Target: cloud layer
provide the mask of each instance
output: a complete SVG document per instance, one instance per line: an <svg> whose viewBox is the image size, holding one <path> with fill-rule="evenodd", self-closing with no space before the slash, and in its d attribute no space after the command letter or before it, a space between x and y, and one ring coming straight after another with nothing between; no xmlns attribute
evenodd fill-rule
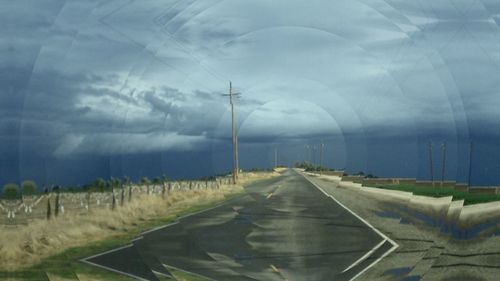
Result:
<svg viewBox="0 0 500 281"><path fill-rule="evenodd" d="M463 1L344 0L340 1L217 1L68 1L34 0L21 2L5 1L0 6L0 85L0 126L1 152L12 157L72 157L76 155L113 155L168 151L203 150L229 141L230 118L227 98L220 95L227 93L229 80L242 95L236 102L242 143L277 142L312 137L341 139L344 145L349 135L361 139L384 138L407 138L416 144L437 134L457 143L479 136L498 138L499 112L500 67L500 4L493 0Z"/></svg>

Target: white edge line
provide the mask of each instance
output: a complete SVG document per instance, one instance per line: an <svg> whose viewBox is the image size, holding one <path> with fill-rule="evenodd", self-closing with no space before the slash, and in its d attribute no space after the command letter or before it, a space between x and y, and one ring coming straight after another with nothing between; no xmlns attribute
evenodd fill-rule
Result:
<svg viewBox="0 0 500 281"><path fill-rule="evenodd" d="M186 270L173 266L165 264L162 265L167 268L171 268L177 271L180 271L189 274L199 277L209 280L214 281L218 281L215 279L213 279L209 277L196 273Z"/></svg>
<svg viewBox="0 0 500 281"><path fill-rule="evenodd" d="M127 245L107 251L88 257L79 260L84 263L85 263L105 269L118 273L142 280L149 281L137 276L111 268L104 266L88 261L90 259L103 255L120 250L134 246L133 244L127 244ZM188 217L208 211L225 205L229 204L231 200L222 203L208 209L201 210L197 212L178 217L175 221L166 225L157 227L153 229L143 232L136 238L130 241L132 242L137 241L143 239L143 235L160 229L169 227L175 225L179 223L181 219ZM171 266L168 266L180 271L182 271L191 274L196 275L200 277L207 278L207 277ZM215 279L208 279L216 281Z"/></svg>
<svg viewBox="0 0 500 281"><path fill-rule="evenodd" d="M85 260L81 260L81 262L104 269L110 271L127 276L143 281L150 281L150 280L131 274L124 272L111 268L97 264Z"/></svg>
<svg viewBox="0 0 500 281"><path fill-rule="evenodd" d="M380 257L368 266L366 267L352 278L351 277L350 281L354 280L370 268L372 267L385 257L391 253L399 247L399 245L391 239L374 227L368 222L353 211L348 208L331 195L326 192L320 187L309 179L304 175L300 173L298 174L300 174L308 181L312 184L324 194L333 200L349 212L368 226L375 232L383 238L393 245L393 247Z"/></svg>
<svg viewBox="0 0 500 281"><path fill-rule="evenodd" d="M158 275L164 276L170 279L170 278L174 277L173 276L163 273L153 270L152 271L152 272Z"/></svg>
<svg viewBox="0 0 500 281"><path fill-rule="evenodd" d="M139 236L131 240L131 242L135 242L139 240L141 240L145 237L141 236Z"/></svg>
<svg viewBox="0 0 500 281"><path fill-rule="evenodd" d="M215 209L222 206L227 205L229 204L232 198L228 200L230 201L224 202L222 203L207 209L204 209L193 213L187 214L183 216L177 217L174 222L169 223L165 225L154 228L140 233L140 236L165 228L178 224L182 219L199 214L205 212ZM137 240L139 238L137 238L133 240Z"/></svg>
<svg viewBox="0 0 500 281"><path fill-rule="evenodd" d="M142 236L149 233L165 228L178 224L180 222L177 220L175 221L165 225L159 226L149 230L142 232L141 232L139 237L133 240L132 241L136 240L140 238L144 238Z"/></svg>
<svg viewBox="0 0 500 281"><path fill-rule="evenodd" d="M117 248L100 253L97 254L92 256L81 259L81 261L88 261L86 260L90 259L103 255L117 251L134 246L133 244L127 244L127 245Z"/></svg>
<svg viewBox="0 0 500 281"><path fill-rule="evenodd" d="M382 241L360 258L348 267L341 272L343 273L349 270L363 261L367 258L384 244L384 243L388 240L384 239Z"/></svg>
<svg viewBox="0 0 500 281"><path fill-rule="evenodd" d="M134 246L132 245L134 244L130 244L111 250L101 253L82 259L80 261L87 264L101 268L107 270L124 275L140 280L145 281L151 281L141 277L125 272L121 271L105 266L91 262L88 260L102 255L103 255L120 250Z"/></svg>

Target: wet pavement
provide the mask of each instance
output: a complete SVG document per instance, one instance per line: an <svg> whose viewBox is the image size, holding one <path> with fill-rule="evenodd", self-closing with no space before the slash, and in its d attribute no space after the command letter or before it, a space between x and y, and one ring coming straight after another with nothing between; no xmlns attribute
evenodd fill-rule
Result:
<svg viewBox="0 0 500 281"><path fill-rule="evenodd" d="M288 170L279 177L259 182L246 187L244 195L230 200L218 207L182 218L170 225L145 233L133 241L128 246L85 259L86 262L145 280L158 280L153 273L170 276L169 267L199 275L215 280L350 280L390 249L391 245L369 227L315 187L301 175L292 170Z"/></svg>

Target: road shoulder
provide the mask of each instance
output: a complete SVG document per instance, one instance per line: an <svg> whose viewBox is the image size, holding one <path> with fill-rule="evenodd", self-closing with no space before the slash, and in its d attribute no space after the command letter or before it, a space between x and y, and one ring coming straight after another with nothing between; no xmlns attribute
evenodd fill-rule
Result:
<svg viewBox="0 0 500 281"><path fill-rule="evenodd" d="M400 246L396 250L360 276L355 280L442 280L448 278L452 280L494 280L500 273L500 249L499 244L500 240L497 236L486 239L478 239L461 241L453 240L447 235L441 233L438 229L422 225L407 223L401 218L388 213L382 200L367 196L353 190L337 188L337 183L325 177L306 176L313 182L319 186L327 193L349 208L396 242Z"/></svg>

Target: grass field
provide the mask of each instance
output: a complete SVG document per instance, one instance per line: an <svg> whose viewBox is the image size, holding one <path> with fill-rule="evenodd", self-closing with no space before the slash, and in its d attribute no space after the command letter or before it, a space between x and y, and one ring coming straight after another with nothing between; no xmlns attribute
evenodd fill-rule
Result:
<svg viewBox="0 0 500 281"><path fill-rule="evenodd" d="M440 197L453 196L453 200L464 200L464 205L469 205L474 204L491 202L496 201L500 201L500 195L493 194L489 194L469 193L466 191L462 191L443 187L442 189L437 183L436 187L429 186L427 187L422 187L409 184L391 184L387 185L378 185L374 187L393 190L398 190L402 191L411 192L416 195L419 195L433 197Z"/></svg>
<svg viewBox="0 0 500 281"><path fill-rule="evenodd" d="M62 252L44 259L35 265L20 270L0 272L0 279L3 280L68 280L107 280L111 281L126 280L135 280L118 274L79 262L80 259L101 252L128 244L132 239L145 230L173 222L177 217L214 206L229 198L238 195L235 193L222 199L213 200L208 203L199 203L182 208L174 215L170 215L163 217L154 217L137 222L135 226L127 231L90 243L80 246L68 248ZM179 280L185 280L187 281L202 280L197 277L191 277L184 273L177 272L176 275L179 276Z"/></svg>
<svg viewBox="0 0 500 281"><path fill-rule="evenodd" d="M0 280L24 281L29 280L65 281L106 280L112 281L119 280L135 280L128 277L82 263L80 259L127 244L140 233L146 230L175 221L178 217L215 206L230 198L241 195L244 188L238 186L226 186L218 190L200 190L181 192L171 194L164 199L157 197L145 195L141 198L137 197L130 203L113 211L109 210L95 210L92 215L76 216L62 216L49 221L41 220L26 226L12 229L4 228L0 230ZM250 173L241 177L242 184L248 184L254 181L277 175L273 173ZM180 281L203 281L198 277L189 275L183 272L175 271L174 276Z"/></svg>

